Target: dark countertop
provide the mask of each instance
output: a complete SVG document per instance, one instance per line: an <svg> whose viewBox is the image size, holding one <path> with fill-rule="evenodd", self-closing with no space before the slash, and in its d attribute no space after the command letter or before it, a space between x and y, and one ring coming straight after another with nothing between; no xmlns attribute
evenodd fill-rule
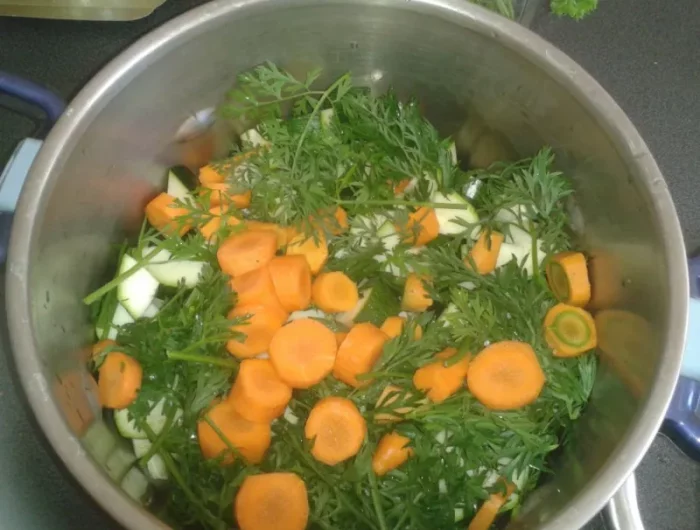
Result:
<svg viewBox="0 0 700 530"><path fill-rule="evenodd" d="M556 19L541 8L532 24L534 30L561 48L597 78L625 110L647 142L668 182L677 207L689 250L700 250L700 179L698 173L700 154L700 3L696 0L653 1L615 0L601 3L598 13L579 23ZM34 428L12 373L4 329L0 331L0 528L21 528L25 530L99 528L108 530L115 527L68 477ZM90 23L0 18L0 68L47 85L68 99L106 62L142 34L203 0L170 0L147 19L129 23ZM678 452L667 439L659 435L638 471L639 496L646 527L651 530L697 530L700 526L700 466ZM8 111L0 97L0 168L19 138L38 133L36 122ZM588 530L604 529L599 517L588 526Z"/></svg>

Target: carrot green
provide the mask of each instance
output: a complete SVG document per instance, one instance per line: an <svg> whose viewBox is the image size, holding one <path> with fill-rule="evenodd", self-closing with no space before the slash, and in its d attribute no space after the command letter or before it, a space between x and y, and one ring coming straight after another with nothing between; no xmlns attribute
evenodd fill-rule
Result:
<svg viewBox="0 0 700 530"><path fill-rule="evenodd" d="M168 251L170 265L202 268L194 282L160 283L150 313L118 322L113 316L119 308L114 290L137 277L134 273L119 275L87 297L101 331L113 326L119 350L139 363L143 370L142 386L127 414L153 444L147 456L161 456L169 480L154 482L149 508L175 528L218 530L235 528L234 499L245 478L258 473L293 473L303 480L308 495L309 529L379 530L463 528L490 496L504 492L503 480L515 488L500 510L507 518L547 474L550 454L565 444L574 422L583 412L595 379L596 359L592 352L568 359L557 358L545 339L543 318L557 302L544 274L547 257L574 247L565 206L574 190L568 178L554 168L554 155L548 147L519 162L504 161L486 169L466 170L453 159L451 139L441 137L414 101L402 101L392 92L378 98L355 86L349 73L319 89L323 72L313 71L303 81L268 63L242 75L219 111L224 118L253 122L265 143L256 147L244 138L225 159L211 163L234 193L251 192L250 206L240 211L231 200L222 202L221 215L270 223L296 238L327 242L329 256L320 273L342 272L361 300L351 312L337 302L337 293L322 293L318 283L314 295L328 312L309 306L309 293L285 299L294 319L310 319L335 331L372 329L373 351L358 362L350 345L336 347L352 360L352 386L338 380L326 366L318 384L296 384L286 411L271 423L271 443L260 462L249 463L236 439L218 445L225 450L218 458L204 458L197 436L199 424L210 438L219 432L207 412L226 400L238 372L239 360L227 352L227 342L244 340L247 316L227 318L238 305L229 276L222 271L218 249L234 236L240 242L253 234L244 223L221 223L210 242L196 230L161 233L145 223L137 241L124 249L141 269L157 273L150 260L161 250ZM467 390L468 362L490 343L516 340L531 347L545 377L544 387L532 403L513 410L490 410ZM323 398L348 399L366 421L366 437L333 466L322 462L304 427L311 411ZM452 353L444 366L461 364L453 393L439 402L430 401L413 383L414 374L448 347ZM377 328L389 317L398 316L407 275L421 278L431 303L424 312L407 313L400 333L392 339ZM481 230L503 233L504 241L492 273L481 274L470 265L469 254ZM176 227L200 227L212 219L210 193L194 193L174 201L185 213L175 218ZM380 440L389 435L409 440L406 455L376 476L371 463ZM289 364L301 364L305 336L297 334L288 344L272 338L271 349ZM319 223L321 212L333 212L340 204L347 213L348 228ZM411 214L422 207L431 213L431 239L421 238L420 224L410 222ZM245 272L273 263L269 243L263 261L247 260ZM153 429L150 413L161 401L166 420ZM323 343L324 360L336 354L335 335ZM468 201L463 195L463 184L478 184L478 193ZM377 400L389 384L396 388L395 399ZM275 281L280 270L272 278L280 298L285 284ZM92 361L97 371L105 356L100 354ZM413 237L403 237L402 230L414 231Z"/></svg>

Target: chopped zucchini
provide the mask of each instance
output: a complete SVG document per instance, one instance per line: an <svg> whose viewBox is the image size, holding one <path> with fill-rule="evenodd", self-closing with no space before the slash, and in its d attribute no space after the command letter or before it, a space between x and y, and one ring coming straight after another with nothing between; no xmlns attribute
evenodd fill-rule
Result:
<svg viewBox="0 0 700 530"><path fill-rule="evenodd" d="M356 245L360 248L365 248L377 240L379 228L388 222L388 217L384 214L379 214L367 215L368 216L359 215L352 219L349 231L356 241Z"/></svg>
<svg viewBox="0 0 700 530"><path fill-rule="evenodd" d="M161 299L154 299L153 301L146 310L143 315L144 318L152 318L156 316L160 310L164 303Z"/></svg>
<svg viewBox="0 0 700 530"><path fill-rule="evenodd" d="M448 204L457 206L457 208L436 208L435 211L438 221L440 234L451 235L462 233L468 229L463 223L470 225L474 225L478 223L479 219L478 215L472 205L464 198L456 192L452 192L445 194L438 192L434 192L431 199L435 203ZM478 227L472 230L472 237L478 235Z"/></svg>
<svg viewBox="0 0 700 530"><path fill-rule="evenodd" d="M114 420L118 431L123 437L131 439L147 439L147 435L144 431L137 427L127 408L114 411ZM146 422L156 435L162 431L167 421L167 415L164 409L166 404L165 398L162 398L151 410L146 418ZM177 409L174 414L174 421L177 422L182 415L183 410Z"/></svg>
<svg viewBox="0 0 700 530"><path fill-rule="evenodd" d="M449 149L453 165L457 166L458 164L458 158L456 145L454 141L453 140L450 144Z"/></svg>
<svg viewBox="0 0 700 530"><path fill-rule="evenodd" d="M377 235L387 252L393 251L395 247L400 244L400 237L394 224L390 221L386 221L377 229Z"/></svg>
<svg viewBox="0 0 700 530"><path fill-rule="evenodd" d="M198 284L206 263L202 261L173 259L172 255L167 249L161 249L147 262L145 268L160 284L171 287L176 287L182 282L187 287L191 288ZM144 247L142 254L145 256L150 254L155 250L154 247Z"/></svg>
<svg viewBox="0 0 700 530"><path fill-rule="evenodd" d="M140 503L145 503L150 495L150 485L148 480L142 472L137 468L132 468L125 475L121 482L121 489L134 500Z"/></svg>
<svg viewBox="0 0 700 530"><path fill-rule="evenodd" d="M293 425L297 425L299 421L299 419L289 407L286 407L284 412L283 417L287 422Z"/></svg>
<svg viewBox="0 0 700 530"><path fill-rule="evenodd" d="M507 226L502 229L506 236L505 242L520 245L530 244L531 240L531 236L529 231L531 224L527 215L527 210L525 206L519 204L509 208L503 208L498 211L494 218Z"/></svg>
<svg viewBox="0 0 700 530"><path fill-rule="evenodd" d="M341 313L336 316L336 320L342 324L349 327L352 325L358 315L366 305L373 290L374 289L370 288L369 289L362 291L359 301L353 309L347 312Z"/></svg>
<svg viewBox="0 0 700 530"><path fill-rule="evenodd" d="M383 282L377 282L369 291L365 300L353 320L356 323L369 322L380 327L387 317L397 315L401 309L398 294Z"/></svg>
<svg viewBox="0 0 700 530"><path fill-rule="evenodd" d="M128 324L133 323L135 320L129 313L126 309L122 304L117 304L106 338L112 340L116 340L118 333L119 327Z"/></svg>
<svg viewBox="0 0 700 530"><path fill-rule="evenodd" d="M329 129L335 116L334 109L330 108L329 109L325 109L320 112L320 124L323 129Z"/></svg>
<svg viewBox="0 0 700 530"><path fill-rule="evenodd" d="M168 173L167 190L168 194L184 202L194 203L194 200L191 191L191 189L195 187L197 178L189 169L183 166L177 166L170 169Z"/></svg>
<svg viewBox="0 0 700 530"><path fill-rule="evenodd" d="M244 147L253 148L261 147L269 145L269 141L262 136L257 129L253 128L241 134L241 141Z"/></svg>
<svg viewBox="0 0 700 530"><path fill-rule="evenodd" d="M160 455L156 453L151 456L148 461L146 466L146 470L149 476L156 481L163 481L168 479L169 475L164 460ZM133 439L132 442L135 456L139 459L148 453L152 446L152 443L146 439Z"/></svg>
<svg viewBox="0 0 700 530"><path fill-rule="evenodd" d="M532 249L532 239L529 235L526 241L513 243L503 242L500 249L496 264L496 268L501 267L514 260L531 276L534 270L533 261L531 257ZM538 264L541 265L546 255L543 249L543 240L537 240L537 252Z"/></svg>
<svg viewBox="0 0 700 530"><path fill-rule="evenodd" d="M119 284L117 288L117 298L133 318L140 318L154 299L158 288L159 282L146 268L141 268L134 273ZM138 265L137 261L126 253L122 258L118 274L121 275Z"/></svg>
<svg viewBox="0 0 700 530"><path fill-rule="evenodd" d="M287 321L290 322L296 320L309 318L316 319L324 319L329 318L327 314L322 311L318 309L310 309L304 310L296 311L290 314Z"/></svg>

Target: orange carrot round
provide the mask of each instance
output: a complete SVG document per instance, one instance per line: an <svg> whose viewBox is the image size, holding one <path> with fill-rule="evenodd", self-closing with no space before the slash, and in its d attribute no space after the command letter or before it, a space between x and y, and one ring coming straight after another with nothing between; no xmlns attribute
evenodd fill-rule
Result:
<svg viewBox="0 0 700 530"><path fill-rule="evenodd" d="M268 473L246 477L236 495L234 513L240 530L304 530L307 526L309 514L309 507L307 490L304 482L299 476L293 473Z"/></svg>
<svg viewBox="0 0 700 530"><path fill-rule="evenodd" d="M373 455L372 462L372 469L376 475L382 476L392 470L397 468L407 461L409 457L413 455L413 450L408 446L410 439L395 432L392 432L385 435L381 438Z"/></svg>
<svg viewBox="0 0 700 530"><path fill-rule="evenodd" d="M332 396L319 400L312 409L305 425L305 437L313 442L311 453L317 460L328 465L335 465L350 458L358 453L364 441L367 431L366 422L353 402L346 398Z"/></svg>
<svg viewBox="0 0 700 530"><path fill-rule="evenodd" d="M256 359L246 359L241 362L237 377L229 395L228 400L236 412L245 419L255 422L270 422L282 415L292 396L292 389L280 379L270 360Z"/></svg>
<svg viewBox="0 0 700 530"><path fill-rule="evenodd" d="M354 308L359 301L359 297L357 285L348 276L341 272L326 272L318 275L314 281L312 287L312 299L314 303L318 308L327 313L336 313L348 311Z"/></svg>
<svg viewBox="0 0 700 530"><path fill-rule="evenodd" d="M531 346L523 342L511 341L504 341L492 344L481 351L471 362L467 382L469 390L483 405L492 410L511 410L523 407L535 401L539 395L545 383L545 377L536 355Z"/></svg>
<svg viewBox="0 0 700 530"><path fill-rule="evenodd" d="M120 409L128 407L137 397L142 384L143 372L140 363L133 358L121 352L114 351L107 354L99 369L99 375L98 388L100 401L105 408Z"/></svg>
<svg viewBox="0 0 700 530"><path fill-rule="evenodd" d="M428 309L433 303L425 287L422 279L416 273L410 273L406 279L403 296L401 302L401 308L405 311L422 312Z"/></svg>
<svg viewBox="0 0 700 530"><path fill-rule="evenodd" d="M249 358L267 352L273 337L289 316L279 304L257 304L255 305L237 305L228 315L229 319L250 315L249 319L243 324L232 326L232 331L245 334L245 338L229 340L226 345L227 350L237 358Z"/></svg>
<svg viewBox="0 0 700 530"><path fill-rule="evenodd" d="M496 267L497 261L501 246L504 240L504 236L500 232L492 231L482 230L478 239L469 252L470 259L465 259L465 265L470 269L474 265L477 272L483 275L491 273Z"/></svg>
<svg viewBox="0 0 700 530"><path fill-rule="evenodd" d="M311 222L322 230L335 235L339 235L347 231L349 225L347 212L342 207L338 206L334 209L331 208L323 212L320 212L318 215L311 219Z"/></svg>
<svg viewBox="0 0 700 530"><path fill-rule="evenodd" d="M288 230L287 228L274 223L256 221L252 220L246 220L245 224L247 229L252 230L263 230L275 233L277 240L277 248L280 249L287 245L288 237Z"/></svg>
<svg viewBox="0 0 700 530"><path fill-rule="evenodd" d="M149 202L145 209L145 214L149 223L155 228L164 234L169 235L177 232L181 236L187 233L191 227L190 223L178 221L178 218L188 215L188 210L176 205L175 198L166 193L161 193Z"/></svg>
<svg viewBox="0 0 700 530"><path fill-rule="evenodd" d="M276 257L271 260L268 266L276 294L283 308L289 312L304 310L311 304L311 271L307 261L303 256L293 255Z"/></svg>
<svg viewBox="0 0 700 530"><path fill-rule="evenodd" d="M301 319L288 323L276 332L269 347L270 358L280 378L293 388L308 388L324 379L332 370L336 358L337 346L334 333L320 322L310 319Z"/></svg>
<svg viewBox="0 0 700 530"><path fill-rule="evenodd" d="M421 207L409 215L407 224L403 226L397 226L397 231L401 234L404 241L415 246L421 246L425 245L434 239L439 235L439 223L434 209L427 207Z"/></svg>
<svg viewBox="0 0 700 530"><path fill-rule="evenodd" d="M240 275L233 278L230 283L231 289L237 294L237 303L241 305L281 305L276 293L268 266L264 266Z"/></svg>
<svg viewBox="0 0 700 530"><path fill-rule="evenodd" d="M241 417L226 400L214 405L204 416L216 426L224 438L219 435L204 418L198 420L197 431L198 440L202 454L207 459L216 458L223 454L222 465L230 465L235 458L230 449L229 444L234 447L246 461L256 464L262 461L271 441L271 432L269 423L252 422Z"/></svg>
<svg viewBox="0 0 700 530"><path fill-rule="evenodd" d="M374 365L382 354L383 348L388 338L380 329L370 323L361 323L353 326L339 348L337 354L333 368L333 376L353 387L357 387L367 383L358 381L357 376L371 372Z"/></svg>
<svg viewBox="0 0 700 530"><path fill-rule="evenodd" d="M248 230L231 236L222 242L217 252L217 258L222 271L234 277L241 275L261 267L270 262L275 255L277 247L277 239L274 233L267 231L260 231Z"/></svg>
<svg viewBox="0 0 700 530"><path fill-rule="evenodd" d="M228 183L223 182L217 183L203 184L199 191L200 195L208 194L210 207L223 206L228 206L232 205L236 208L241 209L247 208L250 204L253 193L249 190L239 193L232 193L232 186Z"/></svg>
<svg viewBox="0 0 700 530"><path fill-rule="evenodd" d="M104 353L107 348L117 345L116 341L109 339L103 339L94 344L91 349L91 360L99 356Z"/></svg>
<svg viewBox="0 0 700 530"><path fill-rule="evenodd" d="M328 258L328 248L325 236L321 233L317 233L315 237L309 237L304 234L298 234L289 241L286 248L286 255L302 255L306 258L312 273L313 274L318 274L325 264Z"/></svg>
<svg viewBox="0 0 700 530"><path fill-rule="evenodd" d="M495 494L491 494L488 499L484 502L470 522L467 530L487 530L491 527L497 516L499 511L506 501L507 497L499 493Z"/></svg>
<svg viewBox="0 0 700 530"><path fill-rule="evenodd" d="M438 403L443 401L458 391L463 385L468 372L470 368L468 355L453 364L446 366L446 361L458 353L455 348L447 348L435 356L439 359L425 365L414 372L413 383L416 388L422 391L426 392L428 398L433 402Z"/></svg>
<svg viewBox="0 0 700 530"><path fill-rule="evenodd" d="M589 280L586 259L582 252L561 252L550 258L546 268L548 282L553 293L560 302L579 307L587 305L591 297L591 286Z"/></svg>
<svg viewBox="0 0 700 530"><path fill-rule="evenodd" d="M207 241L212 241L214 237L219 230L221 226L224 209L220 206L210 207L209 212L211 214L212 218L199 228L200 233L202 234ZM241 220L231 215L226 215L226 226L235 226L241 223Z"/></svg>
<svg viewBox="0 0 700 530"><path fill-rule="evenodd" d="M200 184L205 185L217 183L221 183L225 181L225 176L214 168L212 165L206 165L199 169L198 177Z"/></svg>
<svg viewBox="0 0 700 530"><path fill-rule="evenodd" d="M573 357L597 347L597 335L595 322L590 313L576 306L560 303L551 308L544 319L544 332L547 343L553 350L554 355L560 357Z"/></svg>
<svg viewBox="0 0 700 530"><path fill-rule="evenodd" d="M386 319L380 328L390 339L398 337L401 334L406 323L406 318L399 316L391 316ZM414 332L414 339L419 340L422 336L422 329L420 325L416 325Z"/></svg>

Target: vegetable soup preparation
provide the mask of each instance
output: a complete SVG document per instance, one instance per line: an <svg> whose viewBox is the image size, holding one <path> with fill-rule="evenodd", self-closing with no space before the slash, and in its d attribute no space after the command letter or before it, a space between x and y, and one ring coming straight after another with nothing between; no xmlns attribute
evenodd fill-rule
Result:
<svg viewBox="0 0 700 530"><path fill-rule="evenodd" d="M173 528L263 530L343 529L348 530L453 529L488 530L517 514L526 496L550 476L550 461L566 443L590 396L596 372L596 324L586 307L591 297L587 258L569 219L577 199L568 176L558 171L554 152L546 146L524 158L477 165L425 118L420 102L389 92L377 96L345 74L319 89L321 70L311 71L303 80L270 63L242 74L216 113L222 122L245 124L226 156L201 167L176 166L167 171L165 186L146 205L141 233L115 250L113 278L85 298L94 316L96 338L90 362L105 415L132 447L136 460L125 472L139 471L145 478L128 492Z"/></svg>

